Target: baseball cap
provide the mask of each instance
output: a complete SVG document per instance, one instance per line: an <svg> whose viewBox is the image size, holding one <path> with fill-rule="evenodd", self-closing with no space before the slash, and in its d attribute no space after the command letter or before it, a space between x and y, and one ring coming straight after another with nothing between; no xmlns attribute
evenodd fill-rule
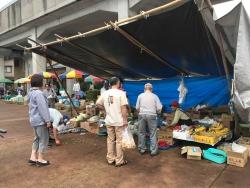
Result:
<svg viewBox="0 0 250 188"><path fill-rule="evenodd" d="M173 101L170 106L177 107L178 108L179 107L179 103L177 101Z"/></svg>
<svg viewBox="0 0 250 188"><path fill-rule="evenodd" d="M144 88L150 87L148 88L153 88L152 84L151 83L146 83L144 86Z"/></svg>

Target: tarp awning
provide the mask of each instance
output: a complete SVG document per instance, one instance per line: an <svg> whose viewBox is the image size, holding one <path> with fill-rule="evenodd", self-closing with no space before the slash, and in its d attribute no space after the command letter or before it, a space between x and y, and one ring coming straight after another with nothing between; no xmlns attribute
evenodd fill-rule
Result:
<svg viewBox="0 0 250 188"><path fill-rule="evenodd" d="M227 105L229 100L230 95L228 90L226 77L213 77L197 77L187 78L189 77L184 78L185 87L186 87L188 91L184 101L182 105L181 104L182 109L186 110L190 108L194 107L198 105L204 105L208 106L213 107L221 105ZM161 101L165 108L164 111L171 111L170 104L174 101L178 101L179 97L179 93L177 90L179 86L180 82L180 78L175 77L173 78L158 80L150 81L153 85L153 92L158 95ZM135 107L137 98L140 93L144 92L144 84L149 83L148 79L143 81L125 81L124 87L128 96L130 105Z"/></svg>
<svg viewBox="0 0 250 188"><path fill-rule="evenodd" d="M238 113L240 115L241 119L247 122L250 122L250 76L249 72L250 68L250 0L234 0L229 2L225 2L217 5L214 8L214 18L217 18L216 22L220 27L220 32L223 33L223 38L228 44L231 48L233 53L235 54L234 71L234 103ZM228 7L223 10L219 7Z"/></svg>
<svg viewBox="0 0 250 188"><path fill-rule="evenodd" d="M46 50L39 48L35 48L30 51L42 55L67 66L102 77L118 76L124 78L130 78L134 79L145 78L163 78L172 77L180 74L183 70L191 74L204 75L211 75L215 76L224 75L223 65L219 53L219 48L208 31L200 13L194 1L190 0L176 8L161 13L157 15L151 16L146 19L142 19L119 27L139 41L159 57L164 60L164 63L151 56L144 51L133 44L117 31L112 29L103 32L96 35L78 39L67 42L59 43L47 46ZM173 65L177 70L172 68Z"/></svg>

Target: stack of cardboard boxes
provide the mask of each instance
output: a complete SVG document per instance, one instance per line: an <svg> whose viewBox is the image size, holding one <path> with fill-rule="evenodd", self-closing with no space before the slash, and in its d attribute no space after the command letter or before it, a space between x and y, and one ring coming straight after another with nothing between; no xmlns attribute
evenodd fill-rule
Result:
<svg viewBox="0 0 250 188"><path fill-rule="evenodd" d="M96 115L97 113L97 107L94 105L86 105L86 114L90 116L91 117Z"/></svg>
<svg viewBox="0 0 250 188"><path fill-rule="evenodd" d="M221 121L224 126L225 127L230 129L231 131L233 129L234 119L233 115L223 114L221 116Z"/></svg>
<svg viewBox="0 0 250 188"><path fill-rule="evenodd" d="M80 125L81 128L83 128L89 132L92 133L96 134L99 133L99 127L98 123L94 122L90 122L86 121L85 122L81 122Z"/></svg>
<svg viewBox="0 0 250 188"><path fill-rule="evenodd" d="M172 128L167 128L165 129L160 129L157 134L158 141L165 141L167 144L172 145L174 144L173 136L173 132Z"/></svg>
<svg viewBox="0 0 250 188"><path fill-rule="evenodd" d="M239 144L245 146L247 149L242 153L234 152L232 149L232 145L230 144L225 144L218 147L218 149L224 150L227 154L227 164L240 167L244 167L247 163L248 161L249 151L250 145L247 145ZM237 141L238 143L242 143L241 141Z"/></svg>
<svg viewBox="0 0 250 188"><path fill-rule="evenodd" d="M163 115L165 119L165 121L166 121L168 125L170 125L174 118L174 113L164 113Z"/></svg>

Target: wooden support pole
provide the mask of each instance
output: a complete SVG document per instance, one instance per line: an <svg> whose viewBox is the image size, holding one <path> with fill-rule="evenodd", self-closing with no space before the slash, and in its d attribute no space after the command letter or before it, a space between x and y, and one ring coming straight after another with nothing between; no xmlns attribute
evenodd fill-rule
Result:
<svg viewBox="0 0 250 188"><path fill-rule="evenodd" d="M52 65L51 60L47 58L46 57L47 62L50 66L57 78L65 92L70 101L71 104L76 114L79 115L79 113L76 108L72 100L67 91L63 86L62 82L57 73Z"/></svg>
<svg viewBox="0 0 250 188"><path fill-rule="evenodd" d="M143 12L143 11L139 14L117 22L116 23L117 26L125 24L136 21L140 19L146 18L150 16L150 15L167 9L168 8L178 5L179 5L185 2L185 0L176 0L174 1L173 1L164 5L157 7L148 11ZM83 33L79 33L76 35L62 39L61 39L44 44L44 46L47 46L61 43L67 41L73 40L84 37L90 36L104 31L108 30L112 28L112 26L108 24L108 25ZM37 45L37 46L28 48L24 48L28 51L42 47L41 45Z"/></svg>
<svg viewBox="0 0 250 188"><path fill-rule="evenodd" d="M38 41L35 41L32 39L29 38L27 39L33 42L41 45L42 46L46 49L47 48L50 50L55 52L61 56L65 57L74 61L75 63L76 61L79 66L83 66L81 65L83 64L87 66L95 69L102 72L105 72L111 76L117 76L113 74L111 74L111 73L104 70L100 68L98 68L94 66L90 65L85 62L81 61L78 60L73 58L73 57L68 56L57 50L56 50L49 46L46 46L37 42ZM46 55L45 53L44 56ZM42 50L44 50L43 48Z"/></svg>
<svg viewBox="0 0 250 188"><path fill-rule="evenodd" d="M128 68L121 65L103 57L92 51L86 48L74 43L70 41L65 41L65 42L74 47L78 49L83 52L87 53L94 56L103 61L107 63L116 65L117 66L130 74L135 75L140 75L144 77L145 78L146 78L150 77L143 74L133 71L129 69ZM65 38L57 34L55 34L55 36L61 39Z"/></svg>
<svg viewBox="0 0 250 188"><path fill-rule="evenodd" d="M100 68L98 68L92 65L87 64L87 63L82 61L81 59L81 61L70 56L66 55L66 54L59 51L50 47L49 48L50 50L60 55L61 56L74 62L78 64L76 65L79 65L79 67L85 65L99 71L104 72L110 75L111 76L118 76L111 73Z"/></svg>
<svg viewBox="0 0 250 188"><path fill-rule="evenodd" d="M45 53L44 55L46 58L47 63L48 63L55 74L57 78L64 90L66 94L69 99L71 104L72 104L72 106L78 116L79 114L72 100L67 91L63 86L62 82L57 73L52 65L51 60L45 56L47 55ZM43 46L43 45L32 39L29 38L27 39L35 43ZM44 48L43 51L44 49L44 51L48 49Z"/></svg>

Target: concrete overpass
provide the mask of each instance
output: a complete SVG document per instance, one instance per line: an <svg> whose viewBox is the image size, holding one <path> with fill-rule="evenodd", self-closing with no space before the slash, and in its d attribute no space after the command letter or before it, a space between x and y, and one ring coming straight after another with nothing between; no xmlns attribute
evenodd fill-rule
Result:
<svg viewBox="0 0 250 188"><path fill-rule="evenodd" d="M16 43L26 46L30 46L35 45L26 38L29 38L42 42L46 42L55 39L54 34L56 33L62 36L67 36L93 29L104 25L104 22L109 20L113 21L123 19L135 14L142 10L146 10L168 2L170 0L155 0L152 4L151 0L13 0L12 4L0 12L0 77L6 75L4 72L5 63L8 62L8 66L13 65L12 71L25 72L21 75L17 75L23 77L35 72L44 71L46 68L46 63L44 58L35 54L20 54L20 48L16 46ZM14 62L19 62L24 70L22 71L16 67ZM16 75L11 79L17 79Z"/></svg>
<svg viewBox="0 0 250 188"><path fill-rule="evenodd" d="M22 72L22 74L12 74L12 79L15 79L26 76L32 73L46 70L46 62L44 58L35 54L23 54L16 45L16 42L24 46L31 46L36 45L27 39L30 38L42 42L47 42L55 39L54 34L56 33L62 36L69 36L77 33L78 32L84 32L104 25L104 21L113 21L126 18L136 14L143 10L147 10L174 0L92 0L13 0L12 4L0 11L0 77L4 77L6 74L6 69L5 65L7 61L7 66L13 66L12 70L18 72ZM215 0L213 2L223 1L221 0Z"/></svg>

